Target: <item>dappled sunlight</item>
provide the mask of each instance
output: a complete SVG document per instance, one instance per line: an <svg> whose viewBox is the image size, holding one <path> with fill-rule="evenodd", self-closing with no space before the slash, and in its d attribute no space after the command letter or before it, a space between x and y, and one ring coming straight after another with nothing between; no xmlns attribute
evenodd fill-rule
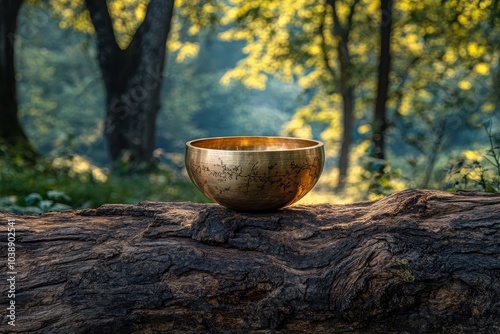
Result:
<svg viewBox="0 0 500 334"><path fill-rule="evenodd" d="M88 160L82 156L76 155L70 158L56 157L52 162L53 167L59 169L65 169L70 177L79 177L88 178L89 176L94 180L98 182L105 182L108 178L105 170L94 165Z"/></svg>
<svg viewBox="0 0 500 334"><path fill-rule="evenodd" d="M469 161L480 161L484 158L483 157L479 152L470 150L467 150L463 152L463 156Z"/></svg>
<svg viewBox="0 0 500 334"><path fill-rule="evenodd" d="M150 0L114 0L108 2L108 6L118 44L122 49L126 49L135 33L145 17L147 6Z"/></svg>
<svg viewBox="0 0 500 334"><path fill-rule="evenodd" d="M313 2L306 0L263 1L259 0L180 0L175 2L174 16L166 44L168 58L142 77L129 81L125 73L140 60L127 57L147 53L131 41L146 17L149 0L107 0L101 14L108 9L117 46L135 52L118 52L109 61L113 70L105 73L99 63L105 55L95 43L95 30L84 0L25 0L18 22L15 79L19 107L15 114L42 160L29 168L19 150L0 163L0 175L10 182L0 188L0 199L13 206L29 205L35 192L37 203L56 201L48 196L61 195L61 205L83 208L108 202L171 201L207 201L187 178L184 163L185 142L196 138L243 135L286 136L316 139L324 142L326 157L325 169L315 188L300 200L299 204L348 203L377 199L408 188L429 188L450 191L461 189L500 192L499 112L500 108L498 77L500 71L498 3L492 0L402 0L392 2L391 20L385 23L380 1L348 0ZM391 22L390 39L386 40L391 57L382 57L381 29ZM127 117L138 110L153 111L146 122L146 114L127 123ZM110 84L117 83L131 89L109 94ZM122 157L138 156L137 160L111 157L109 148L117 148ZM380 72L387 75L387 90L380 81ZM153 90L158 93L146 103L146 95ZM152 55L162 46L157 47L148 49ZM390 58L386 69L379 65ZM8 149L0 145L1 157ZM140 166L136 172L131 166L135 163Z"/></svg>
<svg viewBox="0 0 500 334"><path fill-rule="evenodd" d="M324 172L317 185L302 199L297 204L320 204L324 203L335 204L345 204L366 201L376 200L392 193L407 189L407 185L403 181L396 179L389 180L385 193L376 194L369 191L369 184L366 180L366 170L358 166L352 166L350 174L346 183L346 187L341 191L337 191L334 186L337 182L338 172L335 168Z"/></svg>
<svg viewBox="0 0 500 334"><path fill-rule="evenodd" d="M149 0L111 0L107 2L117 43L121 49L126 49L139 26L144 20ZM60 22L59 24L61 28L72 28L82 32L91 34L95 31L90 19L89 13L85 8L84 0L50 0L49 5L56 15L60 17Z"/></svg>

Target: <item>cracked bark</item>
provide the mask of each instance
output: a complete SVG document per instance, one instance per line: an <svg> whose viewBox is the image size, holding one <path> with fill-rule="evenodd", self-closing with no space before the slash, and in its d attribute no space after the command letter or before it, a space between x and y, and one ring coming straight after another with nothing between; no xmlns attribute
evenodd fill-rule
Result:
<svg viewBox="0 0 500 334"><path fill-rule="evenodd" d="M345 205L294 206L274 213L241 213L210 204L145 202L134 205L105 205L97 209L32 216L15 216L0 212L0 219L6 224L8 218L16 218L16 333L181 333L190 332L333 333L499 333L500 326L500 196L481 193L450 193L409 189L378 201ZM6 232L1 235L1 257L6 260ZM6 301L7 286L2 284L1 301Z"/></svg>

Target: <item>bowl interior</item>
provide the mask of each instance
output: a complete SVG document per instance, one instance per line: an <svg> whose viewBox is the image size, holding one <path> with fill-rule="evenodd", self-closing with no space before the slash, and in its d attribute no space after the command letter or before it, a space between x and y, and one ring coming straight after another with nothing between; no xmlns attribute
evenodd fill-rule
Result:
<svg viewBox="0 0 500 334"><path fill-rule="evenodd" d="M313 140L302 139L281 137L222 137L218 138L210 138L195 140L187 144L197 148L230 151L274 151L293 150L310 148L321 145L321 143Z"/></svg>

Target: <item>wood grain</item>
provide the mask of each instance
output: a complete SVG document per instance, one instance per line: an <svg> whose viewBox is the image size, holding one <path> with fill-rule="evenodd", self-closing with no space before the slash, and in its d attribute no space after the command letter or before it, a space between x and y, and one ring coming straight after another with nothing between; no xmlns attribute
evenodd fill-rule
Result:
<svg viewBox="0 0 500 334"><path fill-rule="evenodd" d="M0 212L0 219L6 227L8 218L16 218L16 326L12 329L3 315L2 329L23 333L313 333L500 333L500 195L461 192L453 194L426 190L407 190L377 201L344 205L295 206L271 213L241 213L210 204L142 202L136 205L107 205L91 210L50 213L38 216L16 216ZM3 262L7 258L6 231L1 236L0 253ZM7 302L7 284L1 284L2 306Z"/></svg>

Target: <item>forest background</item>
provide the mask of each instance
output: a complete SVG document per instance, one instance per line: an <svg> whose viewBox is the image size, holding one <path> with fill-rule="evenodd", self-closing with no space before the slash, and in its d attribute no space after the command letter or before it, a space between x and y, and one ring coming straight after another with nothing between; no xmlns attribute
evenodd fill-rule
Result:
<svg viewBox="0 0 500 334"><path fill-rule="evenodd" d="M227 1L98 0L4 0L0 6L1 32L0 42L0 122L0 209L23 213L37 213L53 210L94 207L104 203L133 203L144 200L165 201L208 201L189 181L183 165L185 141L202 137L241 135L282 135L319 139L325 142L327 158L324 172L316 187L300 203L342 203L374 199L405 188L470 189L492 192L500 192L500 11L497 0L331 0Z"/></svg>

